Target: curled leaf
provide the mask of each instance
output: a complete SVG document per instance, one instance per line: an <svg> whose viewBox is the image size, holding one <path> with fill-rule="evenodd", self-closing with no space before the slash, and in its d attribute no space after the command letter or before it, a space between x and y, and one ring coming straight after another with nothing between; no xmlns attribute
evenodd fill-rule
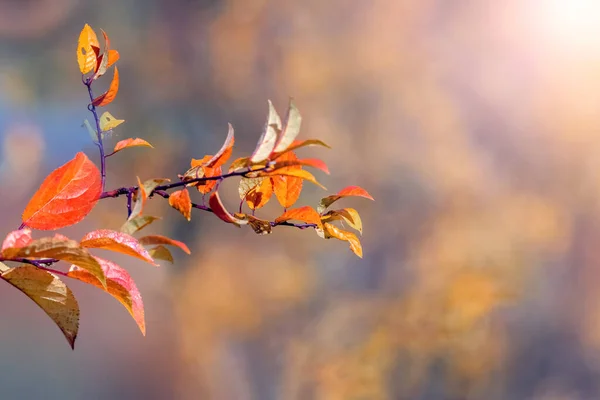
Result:
<svg viewBox="0 0 600 400"><path fill-rule="evenodd" d="M152 256L155 259L159 259L167 261L171 263L175 262L174 261L173 257L169 249L162 245L157 245L159 246L154 247L149 250L149 252Z"/></svg>
<svg viewBox="0 0 600 400"><path fill-rule="evenodd" d="M248 225L250 225L256 233L260 235L264 235L272 233L272 226L269 221L260 219L255 217L251 215L240 213L235 213L234 216L237 220L247 221Z"/></svg>
<svg viewBox="0 0 600 400"><path fill-rule="evenodd" d="M281 130L281 120L271 101L268 99L269 111L268 118L256 148L250 158L251 163L255 163L260 162L268 159L276 144L278 132Z"/></svg>
<svg viewBox="0 0 600 400"><path fill-rule="evenodd" d="M101 30L105 41L105 46L103 54L99 57L98 57L96 69L93 80L99 79L98 78L106 73L110 59L110 41L105 31Z"/></svg>
<svg viewBox="0 0 600 400"><path fill-rule="evenodd" d="M115 65L114 71L114 75L110 85L107 91L101 95L95 98L92 102L93 105L97 107L105 106L111 103L115 98L118 92L119 88L119 76L117 67Z"/></svg>
<svg viewBox="0 0 600 400"><path fill-rule="evenodd" d="M25 294L39 306L54 322L60 329L72 348L74 348L74 344L78 331L80 310L77 302L71 290L56 276L49 272L30 265L24 265L6 270L0 274L1 278Z"/></svg>
<svg viewBox="0 0 600 400"><path fill-rule="evenodd" d="M100 229L89 233L84 236L80 243L82 247L89 248L96 248L108 250L132 256L147 262L151 264L156 265L146 249L132 236L125 233L106 229Z"/></svg>
<svg viewBox="0 0 600 400"><path fill-rule="evenodd" d="M324 222L327 221L341 220L345 222L350 226L358 231L362 234L362 222L359 213L355 209L351 208L345 208L338 210L332 210L323 215L322 219Z"/></svg>
<svg viewBox="0 0 600 400"><path fill-rule="evenodd" d="M146 333L144 307L141 295L134 281L126 270L112 262L98 257L93 257L99 262L106 277L107 284L105 289L94 276L76 266L72 266L68 272L69 277L95 286L108 292L124 306L133 318L143 335Z"/></svg>
<svg viewBox="0 0 600 400"><path fill-rule="evenodd" d="M292 144L299 133L302 119L298 109L296 107L291 99L289 105L282 132L278 141L273 151L277 153L281 152L285 150Z"/></svg>
<svg viewBox="0 0 600 400"><path fill-rule="evenodd" d="M192 204L188 190L186 188L173 192L169 197L169 205L177 210L189 221L191 220L191 216Z"/></svg>
<svg viewBox="0 0 600 400"><path fill-rule="evenodd" d="M222 220L228 223L241 224L239 223L243 222L237 219L226 210L219 196L218 192L213 192L209 199L209 205L214 214Z"/></svg>
<svg viewBox="0 0 600 400"><path fill-rule="evenodd" d="M178 247L186 253L191 254L189 249L185 243L160 235L148 235L139 239L139 242L144 245L170 245Z"/></svg>
<svg viewBox="0 0 600 400"><path fill-rule="evenodd" d="M296 149L308 146L313 146L317 145L331 149L331 147L322 141L315 139L310 139L306 140L297 140L292 143L288 148L280 152L278 152L271 156L271 160L276 160L282 155L290 151L295 151Z"/></svg>
<svg viewBox="0 0 600 400"><path fill-rule="evenodd" d="M74 158L48 175L27 205L22 215L23 224L33 229L52 230L75 224L85 218L94 207L102 191L102 186L100 172L96 166L90 161L84 153L80 152Z"/></svg>
<svg viewBox="0 0 600 400"><path fill-rule="evenodd" d="M222 166L230 157L232 153L233 148L235 141L234 134L234 130L231 124L227 124L229 128L227 137L222 147L217 154L207 161L203 166L212 168L216 168Z"/></svg>
<svg viewBox="0 0 600 400"><path fill-rule="evenodd" d="M328 239L333 237L343 241L348 241L350 248L358 257L362 258L363 254L362 247L360 241L356 235L350 232L342 230L335 226L329 223L323 223L324 238Z"/></svg>
<svg viewBox="0 0 600 400"><path fill-rule="evenodd" d="M338 200L345 197L352 196L357 196L366 198L372 200L374 200L372 196L364 189L358 186L349 186L336 193L338 194L328 196L321 199L320 203L317 209L319 213L323 213L329 206Z"/></svg>

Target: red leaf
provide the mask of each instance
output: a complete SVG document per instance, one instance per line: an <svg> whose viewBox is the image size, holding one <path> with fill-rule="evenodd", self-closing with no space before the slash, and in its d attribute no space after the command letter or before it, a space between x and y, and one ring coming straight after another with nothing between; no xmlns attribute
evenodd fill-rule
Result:
<svg viewBox="0 0 600 400"><path fill-rule="evenodd" d="M92 104L97 107L105 106L111 103L115 98L118 92L119 88L119 76L117 67L115 65L113 80L112 80L108 90L104 93L93 100Z"/></svg>
<svg viewBox="0 0 600 400"><path fill-rule="evenodd" d="M122 304L131 315L137 324L143 335L146 333L144 307L141 295L134 281L128 272L113 262L98 257L94 257L100 265L106 277L107 286L106 289L102 286L98 279L88 272L76 266L71 266L67 276L95 286L108 292Z"/></svg>
<svg viewBox="0 0 600 400"><path fill-rule="evenodd" d="M321 216L312 207L308 206L298 208L294 209L290 209L285 212L279 217L275 219L275 222L278 223L284 222L290 220L299 220L308 223L315 224L319 227L322 227Z"/></svg>
<svg viewBox="0 0 600 400"><path fill-rule="evenodd" d="M204 164L205 167L216 168L221 166L227 162L231 155L235 141L234 134L234 130L231 124L228 124L229 128L227 137L222 147L216 155L212 157L209 161Z"/></svg>
<svg viewBox="0 0 600 400"><path fill-rule="evenodd" d="M156 265L146 249L132 236L121 232L104 229L93 231L84 236L80 243L81 246L87 248L98 248L117 252L135 257L150 263Z"/></svg>
<svg viewBox="0 0 600 400"><path fill-rule="evenodd" d="M184 189L173 192L169 197L169 205L177 210L189 221L191 220L191 213L192 205L188 189Z"/></svg>
<svg viewBox="0 0 600 400"><path fill-rule="evenodd" d="M0 251L0 255L5 250L9 248L19 248L24 247L30 244L33 240L31 236L31 229L20 229L22 230L17 230L9 233L3 241L1 250Z"/></svg>
<svg viewBox="0 0 600 400"><path fill-rule="evenodd" d="M139 239L139 242L144 245L172 245L178 247L188 254L192 254L185 243L176 240L160 235L148 235Z"/></svg>
<svg viewBox="0 0 600 400"><path fill-rule="evenodd" d="M211 209L217 217L228 223L238 223L238 220L233 217L225 208L219 196L218 191L211 194L209 201L209 205Z"/></svg>
<svg viewBox="0 0 600 400"><path fill-rule="evenodd" d="M321 199L320 203L317 209L321 214L325 209L338 200L344 197L353 196L363 197L372 200L374 200L372 196L364 189L358 186L349 186L339 191L336 195L331 195Z"/></svg>
<svg viewBox="0 0 600 400"><path fill-rule="evenodd" d="M85 154L80 152L75 158L52 172L43 182L26 207L23 213L22 218L24 225L34 229L47 230L57 229L75 224L85 218L95 205L102 191L101 177L98 168L89 160Z"/></svg>

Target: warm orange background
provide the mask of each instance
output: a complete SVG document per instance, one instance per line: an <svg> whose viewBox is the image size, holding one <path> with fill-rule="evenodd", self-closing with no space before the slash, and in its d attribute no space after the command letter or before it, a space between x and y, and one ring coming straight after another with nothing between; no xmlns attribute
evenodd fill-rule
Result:
<svg viewBox="0 0 600 400"><path fill-rule="evenodd" d="M324 159L333 175L317 177L333 192L353 183L367 188L377 201L348 200L343 203L360 210L365 224L363 261L355 258L344 243L319 239L313 232L280 228L267 238L226 225L212 215L196 212L189 223L159 199L151 202L164 221L150 228L189 243L193 256L176 253L176 264L153 268L124 256L116 259L132 273L145 299L148 336L143 338L122 306L99 290L73 282L82 310L80 335L73 353L54 325L29 300L6 284L0 284L0 398L65 399L452 399L600 399L600 289L600 38L600 10L596 0L413 1L407 0L203 0L112 1L36 0L0 2L0 237L19 226L21 209L46 174L81 150L97 161L97 152L81 123L89 115L75 57L76 40L84 22L107 31L120 54L121 91L107 111L127 121L107 143L130 137L144 137L157 148L127 150L109 159L108 186L132 184L136 178L173 177L187 169L190 159L214 153L226 137L228 121L237 129L234 157L248 155L260 134L270 98L282 112L292 95L305 118L301 138L320 138L335 149L305 148L302 155ZM119 228L125 215L125 199L107 199L81 224L62 233L77 237L96 227ZM316 204L322 192L308 183L298 205ZM236 204L234 182L224 185L225 203ZM278 208L270 204L263 215L276 216Z"/></svg>

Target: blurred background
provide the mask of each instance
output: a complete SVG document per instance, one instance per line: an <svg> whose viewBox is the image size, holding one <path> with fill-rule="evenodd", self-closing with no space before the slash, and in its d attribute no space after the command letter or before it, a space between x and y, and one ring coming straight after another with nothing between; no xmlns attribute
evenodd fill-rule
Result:
<svg viewBox="0 0 600 400"><path fill-rule="evenodd" d="M0 284L0 399L385 399L446 400L600 399L600 89L600 3L596 0L505 0L501 1L395 0L123 0L0 0L0 237L19 226L21 210L47 173L83 150L96 162L99 156L81 122L90 115L75 56L76 41L84 23L107 32L120 55L120 95L106 110L126 121L107 142L107 147L127 137L141 137L153 143L156 149L133 148L108 159L108 188L156 177L174 177L188 168L190 160L219 150L231 121L237 131L234 158L250 154L260 134L270 98L282 114L291 95L305 118L300 139L320 138L334 149L309 148L299 151L302 156L323 158L333 175L317 177L332 193L352 183L366 188L377 200L348 199L339 204L358 208L364 220L364 260L355 257L344 242L320 240L313 232L281 228L269 236L256 236L251 229L235 229L207 213L194 213L190 224L161 200L152 201L153 212L165 217L147 232L163 233L190 244L192 256L176 253L176 264L154 268L125 257L113 259L128 268L145 300L148 335L144 338L119 303L99 290L72 282L83 316L74 353L51 321L31 301L8 285ZM76 238L97 227L118 229L126 217L125 200L104 199L83 223L60 232ZM307 184L298 205L316 205L324 192ZM232 209L237 202L235 181L224 184L224 202ZM274 218L280 210L272 203L257 215ZM109 78L102 79L96 91L108 86Z"/></svg>

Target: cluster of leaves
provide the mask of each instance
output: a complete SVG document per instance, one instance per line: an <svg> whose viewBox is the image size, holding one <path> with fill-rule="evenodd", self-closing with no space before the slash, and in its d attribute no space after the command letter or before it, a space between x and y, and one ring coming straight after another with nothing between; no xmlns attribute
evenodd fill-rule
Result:
<svg viewBox="0 0 600 400"><path fill-rule="evenodd" d="M6 236L0 250L0 278L17 288L39 305L58 326L73 348L79 325L79 308L73 293L59 277L68 277L97 287L107 292L124 305L145 335L144 307L140 293L128 272L113 262L94 255L92 249L102 249L132 256L153 265L159 260L174 261L168 246L177 247L189 254L189 248L182 242L160 235L132 236L159 218L144 213L146 202L155 196L163 197L189 221L193 208L211 212L224 221L236 226L249 225L257 234L269 234L276 226L289 226L303 229L312 228L323 238L336 238L348 242L352 251L362 258L362 247L356 235L333 224L337 220L362 233L362 221L354 208L328 209L339 199L349 196L360 196L373 200L368 192L357 186L348 187L335 194L322 198L316 209L309 206L291 208L299 198L304 180L323 187L305 167L312 167L329 174L328 168L322 160L296 157L295 150L310 145L329 146L318 140L297 140L301 124L301 115L291 101L283 123L270 100L267 121L257 146L251 156L235 159L224 174L224 166L231 157L235 140L233 127L229 125L228 135L221 149L215 154L191 160L190 167L174 184L168 179L158 178L142 181L137 177L137 185L105 191L106 159L124 149L136 146L152 147L146 140L131 138L120 141L109 154L105 153L104 140L109 132L125 122L106 112L99 116L98 108L111 104L119 91L119 75L116 65L108 91L98 96L93 95L93 84L111 68L119 58L119 53L111 48L108 36L102 31L105 43L102 53L96 33L86 24L80 35L77 48L77 60L90 100L88 107L94 118L95 129L87 119L84 123L100 153L100 169L83 153L79 153L71 160L48 175L24 209L21 227ZM90 232L77 242L61 234L34 239L31 230L57 230L80 222L91 212L99 199L127 196L127 219L119 231L101 229ZM240 210L232 214L225 207L219 195L219 183L230 177L242 177L239 184ZM273 193L285 211L272 221L256 217L255 212L269 201ZM202 195L200 204L192 202L190 191L194 188ZM66 269L56 269L60 262L68 264ZM243 213L244 203L250 209L250 213ZM18 263L10 268L6 263Z"/></svg>

